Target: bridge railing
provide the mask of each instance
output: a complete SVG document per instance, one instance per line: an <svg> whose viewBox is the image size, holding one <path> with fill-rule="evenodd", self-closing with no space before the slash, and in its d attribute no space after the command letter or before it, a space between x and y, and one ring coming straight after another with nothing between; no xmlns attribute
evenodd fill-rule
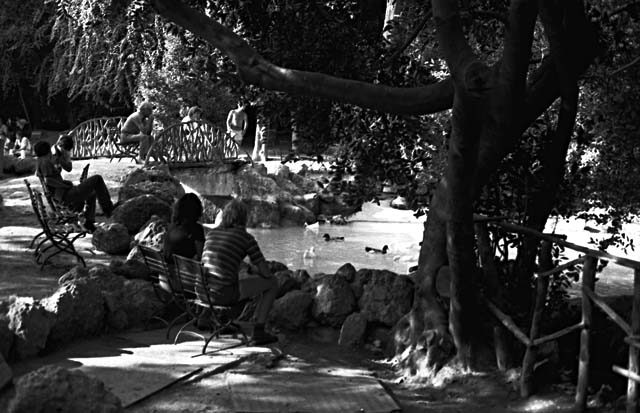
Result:
<svg viewBox="0 0 640 413"><path fill-rule="evenodd" d="M119 140L120 130L122 125L126 119L125 117L102 117L87 120L81 123L72 129L66 132L74 137L74 147L71 156L74 159L82 159L102 157L111 157L118 153L115 147L115 142Z"/></svg>
<svg viewBox="0 0 640 413"><path fill-rule="evenodd" d="M586 407L591 351L591 335L594 305L606 314L626 335L625 342L629 347L628 365L626 369L618 366L611 366L614 372L627 378L627 412L636 412L640 387L640 262L568 242L559 236L544 234L532 229L508 223L496 218L476 216L475 230L481 264L491 296L485 297L485 304L507 330L513 334L527 348L523 359L520 386L521 396L528 397L533 391L533 374L537 349L543 344L579 330L580 334L580 349L575 401L575 411L585 411ZM536 294L531 323L528 330L518 326L513 319L500 308L504 303L504 298L500 296L500 289L487 225L495 226L504 231L537 238L540 243L538 269L536 273ZM579 264L582 264L581 313L581 321L541 337L540 327L551 277ZM633 303L628 323L623 316L616 313L596 292L596 270L599 259L606 260L634 271ZM553 243L583 254L579 257L561 265L553 266L552 249Z"/></svg>
<svg viewBox="0 0 640 413"><path fill-rule="evenodd" d="M171 125L157 133L146 160L145 165L153 158L170 165L182 165L193 166L208 165L212 163L221 163L238 158L238 146L236 142L212 123L205 121L192 121L190 122L178 123Z"/></svg>

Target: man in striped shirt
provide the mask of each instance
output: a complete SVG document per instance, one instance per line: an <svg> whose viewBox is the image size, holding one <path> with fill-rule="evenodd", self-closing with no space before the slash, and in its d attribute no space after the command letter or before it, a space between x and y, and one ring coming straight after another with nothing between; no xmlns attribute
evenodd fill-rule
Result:
<svg viewBox="0 0 640 413"><path fill-rule="evenodd" d="M260 296L255 312L255 323L252 336L254 344L266 344L277 341L277 337L266 332L264 328L269 312L277 295L278 285L277 279L272 275L265 259L254 237L246 231L247 215L247 209L242 201L233 199L224 208L220 226L208 232L204 246L202 261L208 272L208 278L213 300L220 305L230 305L247 298ZM259 271L259 275L251 274L238 277L241 262L248 255Z"/></svg>

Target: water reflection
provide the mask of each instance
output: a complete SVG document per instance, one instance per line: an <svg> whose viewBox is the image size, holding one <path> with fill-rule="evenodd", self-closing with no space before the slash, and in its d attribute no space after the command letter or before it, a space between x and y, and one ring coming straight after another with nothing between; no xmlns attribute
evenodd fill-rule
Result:
<svg viewBox="0 0 640 413"><path fill-rule="evenodd" d="M419 243L422 238L423 225L419 223L357 222L353 222L343 226L327 224L320 225L316 231L298 227L271 229L247 229L257 240L266 258L284 263L291 269L306 269L310 274L335 272L342 265L349 262L357 269L363 268L386 269L405 275L409 267L416 265L419 251ZM389 248L387 254L374 254L365 252L365 246L381 248L387 244ZM344 241L325 241L324 236L325 232L332 237L344 237ZM303 254L313 246L316 258L305 258Z"/></svg>

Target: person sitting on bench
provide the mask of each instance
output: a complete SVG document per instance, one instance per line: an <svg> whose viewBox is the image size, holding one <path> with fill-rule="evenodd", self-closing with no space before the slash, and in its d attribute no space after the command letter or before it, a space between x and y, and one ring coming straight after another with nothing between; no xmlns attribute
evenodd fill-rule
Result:
<svg viewBox="0 0 640 413"><path fill-rule="evenodd" d="M137 111L131 114L126 120L122 126L120 143L124 144L139 143L139 161L144 162L153 139L151 135L153 130L153 125L154 119L153 112L154 106L149 102L146 101L141 103Z"/></svg>
<svg viewBox="0 0 640 413"><path fill-rule="evenodd" d="M46 186L46 190L59 202L67 206L72 210L78 212L84 209L85 221L84 225L87 230L91 232L96 231L95 222L96 200L100 203L101 208L105 216L109 218L115 208L103 178L99 175L94 175L86 179L78 185L74 185L72 182L62 179L60 171L54 164L52 160L52 156L51 145L45 141L41 141L35 144L34 149L37 158L36 163L36 174L41 177Z"/></svg>
<svg viewBox="0 0 640 413"><path fill-rule="evenodd" d="M71 172L72 168L71 155L71 151L73 150L74 144L73 138L69 135L64 134L60 136L55 145L51 148L52 156L52 161L54 165L60 172L63 170L67 172Z"/></svg>
<svg viewBox="0 0 640 413"><path fill-rule="evenodd" d="M233 199L223 208L222 219L220 226L209 231L205 240L202 262L208 273L207 277L216 281L210 284L215 302L219 305L231 305L243 300L259 296L255 313L255 321L252 337L254 345L261 345L278 341L277 337L265 331L265 323L278 291L278 281L271 273L264 257L254 237L246 231L247 217L247 208L242 201ZM240 263L248 255L260 274L243 274L239 277Z"/></svg>

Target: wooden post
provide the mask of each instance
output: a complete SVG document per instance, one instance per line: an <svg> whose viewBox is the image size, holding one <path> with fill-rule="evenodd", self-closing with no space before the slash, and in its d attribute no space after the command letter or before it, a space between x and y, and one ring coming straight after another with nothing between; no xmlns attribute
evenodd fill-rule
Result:
<svg viewBox="0 0 640 413"><path fill-rule="evenodd" d="M474 226L476 235L480 265L485 278L484 283L490 299L499 306L503 306L504 302L502 298L502 287L499 282L498 277L498 271L495 262L495 257L491 247L489 233L485 222L476 222ZM507 331L500 323L496 323L493 328L493 336L497 366L500 371L505 371L511 367L511 357L507 337Z"/></svg>
<svg viewBox="0 0 640 413"><path fill-rule="evenodd" d="M634 269L634 293L631 318L632 339L637 339L640 335L640 269ZM638 406L638 384L635 379L628 378L626 409L627 413L637 412ZM639 357L640 351L637 346L631 345L629 347L629 352L628 371L632 374L639 374Z"/></svg>
<svg viewBox="0 0 640 413"><path fill-rule="evenodd" d="M534 341L540 334L540 324L542 317L549 285L549 277L545 276L537 276L536 297L530 329L529 337L530 343L527 347L523 360L520 387L520 392L522 397L529 397L534 391L534 382L533 377L537 351ZM540 271L548 271L553 267L552 256L552 243L546 240L541 242L541 249L539 259Z"/></svg>
<svg viewBox="0 0 640 413"><path fill-rule="evenodd" d="M593 316L593 305L587 295L583 291L582 296L582 329L580 339L580 345L579 364L578 379L576 387L575 410L579 412L585 411L587 399L587 391L589 376L590 342L590 332ZM585 260L582 273L582 289L595 290L595 274L598 259L589 255Z"/></svg>

